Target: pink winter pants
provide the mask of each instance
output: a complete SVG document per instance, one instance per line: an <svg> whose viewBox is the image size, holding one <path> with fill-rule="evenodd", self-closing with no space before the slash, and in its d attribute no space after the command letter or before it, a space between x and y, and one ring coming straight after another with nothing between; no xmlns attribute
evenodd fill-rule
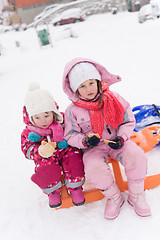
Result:
<svg viewBox="0 0 160 240"><path fill-rule="evenodd" d="M88 149L84 152L83 159L85 171L85 177L97 188L102 189L100 190L105 190L110 187L113 183L114 181L114 177L112 172L108 164L107 164L109 157L110 157L121 162L124 167L125 172L128 181L133 181L142 180L145 178L147 169L147 159L145 155L143 150L136 145L133 141L129 140L127 140L122 148L118 150L115 150L111 148L106 144L101 144L101 143L97 146L91 149Z"/></svg>
<svg viewBox="0 0 160 240"><path fill-rule="evenodd" d="M68 148L62 150L57 148L53 155L49 158L43 160L40 165L36 166L35 172L36 173L32 175L31 180L39 186L45 193L49 193L61 188L62 186L61 180L62 172L64 173L65 182L66 188L71 189L81 187L84 182L84 172L81 151L75 148L68 147Z"/></svg>

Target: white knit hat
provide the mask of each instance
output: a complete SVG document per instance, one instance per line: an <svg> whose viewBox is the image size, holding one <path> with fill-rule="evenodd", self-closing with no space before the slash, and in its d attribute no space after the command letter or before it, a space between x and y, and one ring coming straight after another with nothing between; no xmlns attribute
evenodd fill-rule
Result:
<svg viewBox="0 0 160 240"><path fill-rule="evenodd" d="M73 91L73 92L77 92L76 91L81 84L85 81L91 79L96 79L100 81L101 81L101 77L98 71L94 65L88 62L80 62L82 63L77 63L71 70L69 73L69 78L70 86Z"/></svg>
<svg viewBox="0 0 160 240"><path fill-rule="evenodd" d="M52 111L58 115L58 122L61 123L63 122L63 118L61 114L58 110L55 102L51 94L47 90L41 89L38 83L31 83L29 86L28 90L29 90L25 97L25 104L27 111L29 115L30 121L31 119L31 117L35 115L40 113Z"/></svg>

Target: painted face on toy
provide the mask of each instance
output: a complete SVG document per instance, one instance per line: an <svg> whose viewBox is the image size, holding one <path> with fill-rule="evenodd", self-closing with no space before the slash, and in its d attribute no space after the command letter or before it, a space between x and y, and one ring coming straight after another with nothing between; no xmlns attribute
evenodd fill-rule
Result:
<svg viewBox="0 0 160 240"><path fill-rule="evenodd" d="M88 99L86 100L91 100L95 98L98 92L97 80L95 79L91 79L84 81L78 88L78 92L80 96L83 96L81 97Z"/></svg>
<svg viewBox="0 0 160 240"><path fill-rule="evenodd" d="M32 116L34 123L37 127L44 128L44 129L49 127L53 122L53 112L51 111L49 112L45 112L38 114L37 114L33 116Z"/></svg>

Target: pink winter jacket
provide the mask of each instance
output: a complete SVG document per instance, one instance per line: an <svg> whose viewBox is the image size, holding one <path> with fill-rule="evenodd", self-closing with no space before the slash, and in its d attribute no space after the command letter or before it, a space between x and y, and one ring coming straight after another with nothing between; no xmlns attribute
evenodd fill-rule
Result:
<svg viewBox="0 0 160 240"><path fill-rule="evenodd" d="M34 129L35 128L31 122L28 116L28 114L25 107L23 109L23 119L26 126L21 135L21 149L27 159L29 159L34 160L35 164L39 164L43 158L39 155L38 150L39 146L41 145L41 141L43 140L48 141L47 138L47 136L39 134L42 136L40 140L36 142L31 142L28 138L29 133L35 130L32 130L32 128ZM55 136L51 135L53 134L50 135L51 141L59 142L63 140L63 130L62 126L58 123L55 123L55 127L54 128ZM38 132L37 132L38 134L40 133Z"/></svg>
<svg viewBox="0 0 160 240"><path fill-rule="evenodd" d="M64 137L67 141L69 145L79 148L84 149L86 148L82 143L83 138L87 136L88 134L93 133L90 119L89 110L76 106L72 102L67 108L65 112L65 126ZM124 107L125 110L123 124L119 125L117 129L112 128L112 127L107 125L104 119L104 124L105 124L101 141L97 147L103 144L105 144L103 140L106 139L113 139L117 136L121 136L125 140L129 139L132 132L135 127L135 119L133 114L129 103L117 93L113 92L114 94ZM114 75L108 72L104 67L97 63L91 60L87 59L80 58L76 58L67 64L64 71L63 80L63 88L64 92L68 95L69 99L73 101L78 101L78 96L72 90L69 83L68 74L73 66L78 63L83 62L88 62L92 63L96 67L99 72L101 76L102 81L106 82L110 85L122 80L118 75ZM102 110L103 112L103 107Z"/></svg>

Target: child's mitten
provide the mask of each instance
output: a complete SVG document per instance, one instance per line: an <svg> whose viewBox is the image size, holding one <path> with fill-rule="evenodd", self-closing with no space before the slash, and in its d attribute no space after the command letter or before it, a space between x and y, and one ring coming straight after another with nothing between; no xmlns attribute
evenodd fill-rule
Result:
<svg viewBox="0 0 160 240"><path fill-rule="evenodd" d="M113 141L117 143L110 143L112 142L108 143L108 146L112 147L110 148L117 150L115 149L120 149L124 144L124 139L122 137L118 136L112 140Z"/></svg>
<svg viewBox="0 0 160 240"><path fill-rule="evenodd" d="M97 146L100 141L100 138L98 134L92 134L90 135L89 135L83 139L83 145L89 147L87 148L92 148L96 146L96 144Z"/></svg>
<svg viewBox="0 0 160 240"><path fill-rule="evenodd" d="M59 149L64 149L68 147L68 144L66 140L65 139L63 140L62 141L57 143L57 147L61 148Z"/></svg>
<svg viewBox="0 0 160 240"><path fill-rule="evenodd" d="M34 132L30 132L28 135L28 139L32 142L36 142L40 140L41 138L42 137L38 134Z"/></svg>
<svg viewBox="0 0 160 240"><path fill-rule="evenodd" d="M45 158L51 157L53 153L55 150L56 146L56 142L48 142L42 141L40 147L39 145L38 151L41 156Z"/></svg>

